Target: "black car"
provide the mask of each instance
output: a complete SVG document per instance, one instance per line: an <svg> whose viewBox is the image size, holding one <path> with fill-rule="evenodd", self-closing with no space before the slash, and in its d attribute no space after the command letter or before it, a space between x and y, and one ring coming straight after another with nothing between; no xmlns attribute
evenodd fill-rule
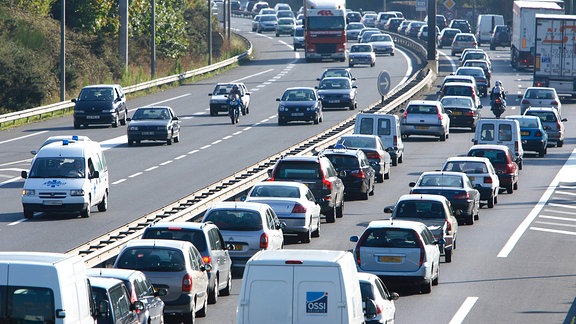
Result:
<svg viewBox="0 0 576 324"><path fill-rule="evenodd" d="M357 109L357 86L352 84L352 82L349 78L343 77L329 77L321 80L319 84L317 93L322 103L322 108L331 108L346 107L352 110Z"/></svg>
<svg viewBox="0 0 576 324"><path fill-rule="evenodd" d="M97 85L86 86L82 89L78 97L70 100L75 103L73 118L74 116L74 128L77 129L83 126L87 126L91 124L107 124L113 127L118 127L118 125L125 125L128 112L126 104L126 97L120 85L116 84L101 84Z"/></svg>
<svg viewBox="0 0 576 324"><path fill-rule="evenodd" d="M505 47L509 47L511 44L511 31L509 26L505 25L496 25L493 30L490 42L490 49L493 50L500 46Z"/></svg>
<svg viewBox="0 0 576 324"><path fill-rule="evenodd" d="M445 96L440 100L449 116L450 120L450 127L469 127L474 132L476 129L476 125L478 120L481 116L479 109L482 108L482 105L476 106L475 102L472 98L465 96Z"/></svg>
<svg viewBox="0 0 576 324"><path fill-rule="evenodd" d="M369 195L374 195L375 179L375 172L370 162L363 151L359 149L337 148L324 150L321 154L328 158L332 163L339 176L342 180L344 184L344 191L347 197L357 196L364 200L368 199Z"/></svg>
<svg viewBox="0 0 576 324"><path fill-rule="evenodd" d="M361 13L356 11L351 11L346 14L346 22L347 24L353 22L360 22L362 17Z"/></svg>
<svg viewBox="0 0 576 324"><path fill-rule="evenodd" d="M335 146L341 146L349 148L360 149L365 153L376 173L376 180L380 183L384 181L384 179L389 179L392 162L391 156L378 135L351 134L349 135L344 135L339 138Z"/></svg>
<svg viewBox="0 0 576 324"><path fill-rule="evenodd" d="M286 89L281 98L277 98L276 101L279 101L278 112L278 125L285 125L291 121L299 121L312 122L316 125L323 120L322 104L315 89L308 87L296 87Z"/></svg>
<svg viewBox="0 0 576 324"><path fill-rule="evenodd" d="M165 106L158 106L154 107L143 107L136 110L132 118L128 118L129 123L127 133L128 141L128 145L131 146L135 143L139 143L144 140L159 141L165 141L169 146L173 142L178 143L180 139L180 123L172 108Z"/></svg>
<svg viewBox="0 0 576 324"><path fill-rule="evenodd" d="M453 212L459 223L463 223L471 225L477 220L480 207L480 193L474 188L466 174L459 172L432 171L422 173L417 181L409 184L412 188L410 194L428 194L441 195L447 198L450 202Z"/></svg>
<svg viewBox="0 0 576 324"><path fill-rule="evenodd" d="M455 28L461 30L462 33L471 33L471 29L470 25L467 20L461 19L456 19L452 20L449 27L451 28Z"/></svg>
<svg viewBox="0 0 576 324"><path fill-rule="evenodd" d="M273 169L269 170L270 181L298 181L304 183L312 192L321 208L321 213L326 216L326 222L331 223L335 222L335 217L339 218L343 216L344 200L344 183L339 177L334 167L328 158L324 156L287 156L278 160Z"/></svg>
<svg viewBox="0 0 576 324"><path fill-rule="evenodd" d="M454 28L444 28L440 33L438 36L437 45L437 47L441 49L442 47L447 46L451 46L452 43L455 35L462 32L458 29Z"/></svg>

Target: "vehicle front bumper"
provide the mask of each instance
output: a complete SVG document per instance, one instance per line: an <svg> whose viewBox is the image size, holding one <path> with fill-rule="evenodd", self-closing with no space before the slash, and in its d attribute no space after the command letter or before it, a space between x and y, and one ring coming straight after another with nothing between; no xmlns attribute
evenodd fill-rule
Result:
<svg viewBox="0 0 576 324"><path fill-rule="evenodd" d="M74 112L74 122L80 124L112 124L115 119L115 113L108 113L110 112L103 113L100 112L92 114L86 113L79 114Z"/></svg>
<svg viewBox="0 0 576 324"><path fill-rule="evenodd" d="M22 203L24 209L28 211L37 212L62 213L78 213L88 208L88 202L82 202L68 203L62 202L61 204L53 205L48 205L41 203Z"/></svg>
<svg viewBox="0 0 576 324"><path fill-rule="evenodd" d="M311 112L300 112L296 113L286 112L279 112L278 115L279 121L289 122L290 121L314 121L318 114L314 111Z"/></svg>
<svg viewBox="0 0 576 324"><path fill-rule="evenodd" d="M128 140L130 141L153 140L166 140L170 138L171 137L171 133L170 133L166 130L159 131L155 130L157 131L132 131L128 132Z"/></svg>

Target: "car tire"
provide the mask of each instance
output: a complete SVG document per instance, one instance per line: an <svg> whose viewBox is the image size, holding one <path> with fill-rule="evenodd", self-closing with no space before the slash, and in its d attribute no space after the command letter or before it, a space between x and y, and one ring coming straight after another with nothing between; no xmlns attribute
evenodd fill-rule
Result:
<svg viewBox="0 0 576 324"><path fill-rule="evenodd" d="M474 216L474 211L472 211L470 215L467 216L466 224L469 225L474 225L475 215Z"/></svg>
<svg viewBox="0 0 576 324"><path fill-rule="evenodd" d="M403 163L403 155L402 153L398 159L398 163Z"/></svg>
<svg viewBox="0 0 576 324"><path fill-rule="evenodd" d="M313 122L315 124L319 124L320 120L319 121L320 117L318 116L316 116Z"/></svg>
<svg viewBox="0 0 576 324"><path fill-rule="evenodd" d="M174 143L179 143L180 141L179 135L177 136L175 136L174 139Z"/></svg>
<svg viewBox="0 0 576 324"><path fill-rule="evenodd" d="M383 183L384 181L384 176L383 174L380 174L376 175L376 181L379 183Z"/></svg>
<svg viewBox="0 0 576 324"><path fill-rule="evenodd" d="M324 216L326 216L326 222L329 223L335 223L335 213L333 210Z"/></svg>
<svg viewBox="0 0 576 324"><path fill-rule="evenodd" d="M451 263L452 261L452 250L445 250L445 262L447 263Z"/></svg>
<svg viewBox="0 0 576 324"><path fill-rule="evenodd" d="M437 286L439 283L439 277L440 267L437 268L437 273L435 278L432 280L432 284L433 286Z"/></svg>
<svg viewBox="0 0 576 324"><path fill-rule="evenodd" d="M495 50L496 48L497 47L491 44L490 46L490 50Z"/></svg>
<svg viewBox="0 0 576 324"><path fill-rule="evenodd" d="M25 220L26 219L32 219L33 217L34 212L28 209L24 208L23 212Z"/></svg>
<svg viewBox="0 0 576 324"><path fill-rule="evenodd" d="M375 185L372 181L372 184L371 189L369 193L370 196L374 196L375 192Z"/></svg>
<svg viewBox="0 0 576 324"><path fill-rule="evenodd" d="M134 144L134 140L128 139L128 146L133 146Z"/></svg>
<svg viewBox="0 0 576 324"><path fill-rule="evenodd" d="M423 283L420 290L422 294L430 294L432 290L432 279L429 279L431 280L427 280L424 284Z"/></svg>
<svg viewBox="0 0 576 324"><path fill-rule="evenodd" d="M111 125L113 128L117 128L120 122L119 123L119 118L118 114L116 114L113 121Z"/></svg>
<svg viewBox="0 0 576 324"><path fill-rule="evenodd" d="M559 140L557 143L557 147L559 147L559 148L563 146L564 142L563 140Z"/></svg>
<svg viewBox="0 0 576 324"><path fill-rule="evenodd" d="M547 151L547 150L548 149L544 148L542 149L537 153L539 153L539 157L544 157L546 155Z"/></svg>
<svg viewBox="0 0 576 324"><path fill-rule="evenodd" d="M170 138L166 140L167 145L172 145L173 139L171 136Z"/></svg>
<svg viewBox="0 0 576 324"><path fill-rule="evenodd" d="M365 191L367 192L361 192L360 197L361 200L368 200L369 198L369 190Z"/></svg>
<svg viewBox="0 0 576 324"><path fill-rule="evenodd" d="M219 290L218 288L219 284L218 278L218 274L214 274L215 276L215 280L213 289L210 292L209 290L208 299L208 304L216 304L218 300Z"/></svg>
<svg viewBox="0 0 576 324"><path fill-rule="evenodd" d="M353 64L349 64L349 66L351 69L354 65Z"/></svg>
<svg viewBox="0 0 576 324"><path fill-rule="evenodd" d="M204 302L203 307L199 310L197 311L195 315L198 317L206 317L207 313L208 295L208 291L206 291L206 297L204 298Z"/></svg>
<svg viewBox="0 0 576 324"><path fill-rule="evenodd" d="M311 236L315 238L320 237L320 229L321 223L320 218L318 221L317 228L316 230L312 232Z"/></svg>
<svg viewBox="0 0 576 324"><path fill-rule="evenodd" d="M75 120L74 121L73 125L74 129L78 129L81 128L81 124Z"/></svg>
<svg viewBox="0 0 576 324"><path fill-rule="evenodd" d="M105 192L101 202L97 205L98 211L100 212L104 212L107 210L108 206L108 194L109 193Z"/></svg>
<svg viewBox="0 0 576 324"><path fill-rule="evenodd" d="M441 135L440 134L439 140L443 142L446 141L447 137L446 133L445 133Z"/></svg>
<svg viewBox="0 0 576 324"><path fill-rule="evenodd" d="M336 217L338 218L342 218L344 215L343 210L344 212L344 200L342 199L340 206L336 207Z"/></svg>
<svg viewBox="0 0 576 324"><path fill-rule="evenodd" d="M390 169L388 172L384 174L384 179L390 179Z"/></svg>
<svg viewBox="0 0 576 324"><path fill-rule="evenodd" d="M223 296L228 296L231 294L232 282L232 269L230 269L229 272L227 280L227 284L225 288L220 291L219 294Z"/></svg>
<svg viewBox="0 0 576 324"><path fill-rule="evenodd" d="M311 241L311 233L312 233L309 228L307 231L307 232L300 235L300 239L302 242L303 243L310 243Z"/></svg>
<svg viewBox="0 0 576 324"><path fill-rule="evenodd" d="M513 184L508 185L506 187L506 191L508 194L512 194L514 189L513 188Z"/></svg>
<svg viewBox="0 0 576 324"><path fill-rule="evenodd" d="M120 119L120 125L125 126L127 122L127 118L128 112L126 108L124 115L122 119Z"/></svg>
<svg viewBox="0 0 576 324"><path fill-rule="evenodd" d="M395 54L393 51L390 55L390 56L394 56Z"/></svg>
<svg viewBox="0 0 576 324"><path fill-rule="evenodd" d="M189 313L183 314L183 323L186 324L194 324L195 322L195 314L194 310L191 310Z"/></svg>
<svg viewBox="0 0 576 324"><path fill-rule="evenodd" d="M210 116L217 116L218 115L217 111L216 111L212 109L210 109Z"/></svg>
<svg viewBox="0 0 576 324"><path fill-rule="evenodd" d="M89 218L91 213L91 201L89 201L88 205L85 209L81 211L80 216L83 218Z"/></svg>
<svg viewBox="0 0 576 324"><path fill-rule="evenodd" d="M399 161L399 159L400 158L396 157L392 159L392 166L397 166Z"/></svg>
<svg viewBox="0 0 576 324"><path fill-rule="evenodd" d="M518 181L516 181L513 186L514 191L515 190L518 190Z"/></svg>
<svg viewBox="0 0 576 324"><path fill-rule="evenodd" d="M487 203L487 207L489 208L493 208L495 204L495 199L493 195L491 195L488 200Z"/></svg>

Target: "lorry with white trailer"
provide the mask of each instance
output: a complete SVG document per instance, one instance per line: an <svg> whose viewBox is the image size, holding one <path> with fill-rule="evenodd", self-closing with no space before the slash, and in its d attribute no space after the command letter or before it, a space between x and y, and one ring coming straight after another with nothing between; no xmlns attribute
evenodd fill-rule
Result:
<svg viewBox="0 0 576 324"><path fill-rule="evenodd" d="M513 8L513 20L511 46L510 48L511 54L511 64L513 68L522 69L534 67L534 55L536 23L535 18L536 14L563 14L564 10L555 2L547 1L514 1Z"/></svg>
<svg viewBox="0 0 576 324"><path fill-rule="evenodd" d="M325 59L330 59L344 62L346 59L346 4L345 0L304 0L304 22L303 22L305 33L305 58L307 62L314 61L319 61Z"/></svg>
<svg viewBox="0 0 576 324"><path fill-rule="evenodd" d="M576 15L560 15L536 14L536 20L535 61L533 75L533 86L546 87L554 87L559 95L567 95L576 97Z"/></svg>

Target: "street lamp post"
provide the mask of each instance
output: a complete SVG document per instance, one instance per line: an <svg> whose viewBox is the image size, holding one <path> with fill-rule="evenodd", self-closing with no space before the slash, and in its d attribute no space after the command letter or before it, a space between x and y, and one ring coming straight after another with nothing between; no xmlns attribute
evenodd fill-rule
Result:
<svg viewBox="0 0 576 324"><path fill-rule="evenodd" d="M61 81L60 92L60 101L65 101L66 84L66 79L65 75L66 69L65 65L66 61L65 56L65 14L66 0L62 0L61 11L61 63L60 61L61 68L60 83Z"/></svg>

